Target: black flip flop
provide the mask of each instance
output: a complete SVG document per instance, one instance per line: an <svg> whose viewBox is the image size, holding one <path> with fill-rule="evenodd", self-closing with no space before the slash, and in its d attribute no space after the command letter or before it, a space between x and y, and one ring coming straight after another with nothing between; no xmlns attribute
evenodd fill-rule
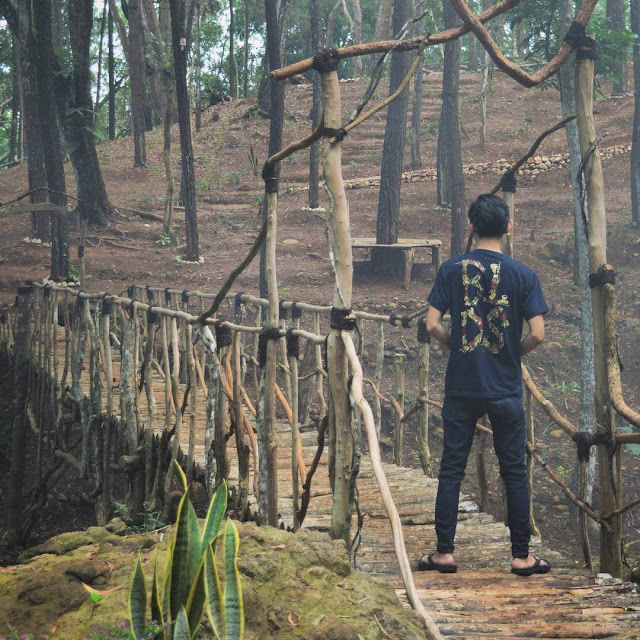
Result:
<svg viewBox="0 0 640 640"><path fill-rule="evenodd" d="M512 568L511 571L514 574L521 576L530 576L536 574L544 574L548 573L551 569L551 565L545 560L543 561L547 564L541 564L541 559L535 556L535 562L532 566L524 568Z"/></svg>
<svg viewBox="0 0 640 640"><path fill-rule="evenodd" d="M457 573L457 565L453 564L447 564L437 563L432 560L432 555L428 555L426 560L428 561L424 562L421 557L418 562L418 571L436 570L442 573Z"/></svg>

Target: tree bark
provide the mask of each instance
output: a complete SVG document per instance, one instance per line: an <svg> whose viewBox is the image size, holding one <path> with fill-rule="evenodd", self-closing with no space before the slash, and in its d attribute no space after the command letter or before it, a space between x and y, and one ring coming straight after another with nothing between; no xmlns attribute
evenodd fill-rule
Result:
<svg viewBox="0 0 640 640"><path fill-rule="evenodd" d="M437 156L437 200L439 205L450 205L452 214L451 243L451 256L463 254L466 237L466 224L464 182L459 124L459 106L458 102L461 46L459 39L445 43L444 49L442 108L439 123ZM459 25L460 21L449 0L443 0L443 13L445 30Z"/></svg>
<svg viewBox="0 0 640 640"><path fill-rule="evenodd" d="M268 75L267 81L270 86L270 118L268 156L270 157L282 149L284 115L285 83L276 81ZM267 40L266 47L268 59L269 69L273 70L282 67L281 45L282 29L277 0L265 0L265 9ZM262 297L267 297L266 259L265 246L264 244L261 251L260 272L260 293ZM262 214L264 222L267 215L267 204L265 199L263 203ZM276 168L276 177L279 182L280 175L280 164Z"/></svg>
<svg viewBox="0 0 640 640"><path fill-rule="evenodd" d="M414 84L412 102L412 111L410 136L411 158L411 168L422 168L421 147L420 149L421 129L422 95L423 73L422 61L417 67L414 73ZM414 35L418 35L418 30L415 26L413 30Z"/></svg>
<svg viewBox="0 0 640 640"><path fill-rule="evenodd" d="M476 71L478 64L478 52L482 50L482 48L477 41L474 34L470 33L467 40L468 48L468 67L469 71ZM474 0L467 0L467 3L474 13L476 12Z"/></svg>
<svg viewBox="0 0 640 640"><path fill-rule="evenodd" d="M104 51L104 38L106 25L108 17L108 0L105 0L103 10L102 18L101 22L99 43L98 50L98 65L96 85L95 113L97 114L101 105L100 95L101 91Z"/></svg>
<svg viewBox="0 0 640 640"><path fill-rule="evenodd" d="M230 95L233 99L237 97L237 73L235 57L235 38L234 29L235 31L234 9L233 0L229 0L229 14L230 18L229 23L229 75Z"/></svg>
<svg viewBox="0 0 640 640"><path fill-rule="evenodd" d="M199 0L196 1L196 42L195 65L195 110L196 114L195 123L197 132L200 131L202 123L202 107L201 84L201 72L202 68L201 49L201 6Z"/></svg>
<svg viewBox="0 0 640 640"><path fill-rule="evenodd" d="M52 33L52 16L50 0L41 0L38 9L33 12L33 24L35 35L36 70L38 93L38 108L42 141L50 203L67 206L66 188L60 130L56 109L51 109L51 102L56 96L53 82L54 74L54 63ZM53 216L51 222L51 280L58 281L66 279L69 274L69 250L68 221L66 217Z"/></svg>
<svg viewBox="0 0 640 640"><path fill-rule="evenodd" d="M67 123L67 130L71 144L71 158L77 182L79 203L78 208L82 218L87 219L92 225L105 225L108 219L112 216L113 208L108 199L96 149L94 131L93 104L91 93L90 49L93 20L93 0L69 0L69 26L73 65L73 86Z"/></svg>
<svg viewBox="0 0 640 640"><path fill-rule="evenodd" d="M362 9L360 0L352 0L353 10L353 44L357 45L362 43L363 29L363 20ZM361 77L363 70L363 64L362 57L358 56L354 62L354 73L356 77Z"/></svg>
<svg viewBox="0 0 640 640"><path fill-rule="evenodd" d="M108 32L108 81L109 85L108 108L108 132L109 140L115 140L116 136L116 113L115 90L115 69L114 46L114 23L111 6L109 9Z"/></svg>
<svg viewBox="0 0 640 640"><path fill-rule="evenodd" d="M374 36L373 40L376 42L387 40L390 36L392 12L392 0L381 0L378 11L374 32ZM369 73L372 71L376 61L376 56L368 56L368 59L366 63Z"/></svg>
<svg viewBox="0 0 640 640"><path fill-rule="evenodd" d="M575 120L565 124L565 131L570 158L574 216L575 254L575 279L580 291L581 376L579 430L590 433L596 421L594 404L595 388L593 331L591 322L592 314L591 294L588 280L589 271L587 241L582 214L580 181L582 177L578 172L582 157L580 149L577 126ZM575 54L560 70L559 77L562 112L563 118L575 113L575 84L574 80ZM573 18L574 13L572 0L562 0L560 8L561 28L566 33ZM592 486L595 470L595 457L591 454L589 465L589 480L585 499L591 503Z"/></svg>
<svg viewBox="0 0 640 640"><path fill-rule="evenodd" d="M12 63L12 86L11 109L11 126L9 140L9 162L15 162L19 157L19 136L21 112L21 97L20 93L21 85L21 76L19 52L17 38L15 35L14 37Z"/></svg>
<svg viewBox="0 0 640 640"><path fill-rule="evenodd" d="M143 42L143 21L141 0L129 0L129 29L128 56L130 71L131 103L133 126L134 148L134 164L138 167L147 167L146 142L145 89L145 66Z"/></svg>
<svg viewBox="0 0 640 640"><path fill-rule="evenodd" d="M30 300L32 293L32 286L23 286L18 289L18 315L17 319L14 349L14 384L15 394L12 436L11 466L7 496L7 540L10 545L15 546L23 543L23 488L25 472L26 448L26 437L29 430L26 424L26 405L28 393L29 371L29 362L28 357L30 328L31 324L30 311Z"/></svg>
<svg viewBox="0 0 640 640"><path fill-rule="evenodd" d="M612 85L612 91L613 95L620 95L625 93L627 89L627 75L626 52L626 47L621 44L616 53L614 65L615 75ZM606 17L607 23L612 30L622 37L625 31L625 14L623 0L607 0L606 5Z"/></svg>
<svg viewBox="0 0 640 640"><path fill-rule="evenodd" d="M399 97L388 107L382 158L380 190L378 203L376 237L378 244L388 244L397 242L400 206L401 183L406 132L409 91L408 86ZM411 54L396 51L392 54L389 93L395 92L408 72L411 61ZM397 34L411 17L411 0L395 0L394 5L392 31ZM373 268L377 271L385 271L389 269L389 260L393 259L393 264L400 268L400 255L391 257L388 251L372 250Z"/></svg>
<svg viewBox="0 0 640 640"><path fill-rule="evenodd" d="M315 142L310 146L309 167L309 183L308 204L309 208L314 209L319 208L319 180L320 146L320 142ZM321 50L321 26L318 3L318 0L310 0L309 6L310 14L310 31L311 47L313 54ZM317 126L321 114L322 102L322 93L320 75L315 72L312 77L313 87L313 93L311 114L312 130Z"/></svg>
<svg viewBox="0 0 640 640"><path fill-rule="evenodd" d="M185 32L186 17L184 0L170 0L171 20L174 66L182 159L182 185L185 210L186 236L186 261L199 261L199 238L198 234L195 183L195 172L191 132L190 111L187 81L187 57L189 46L182 47L180 42Z"/></svg>
<svg viewBox="0 0 640 640"><path fill-rule="evenodd" d="M640 0L630 0L631 10L631 28L634 35L633 54L634 98L634 114L631 159L631 187L632 221L639 225L640 221Z"/></svg>

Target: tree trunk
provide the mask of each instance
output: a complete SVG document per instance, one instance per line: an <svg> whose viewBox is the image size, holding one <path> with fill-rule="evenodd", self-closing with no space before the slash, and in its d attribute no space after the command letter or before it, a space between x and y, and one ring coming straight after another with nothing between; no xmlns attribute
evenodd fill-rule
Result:
<svg viewBox="0 0 640 640"><path fill-rule="evenodd" d="M29 431L26 422L26 405L28 393L29 373L29 364L28 357L31 320L30 315L30 300L32 293L32 285L19 287L17 303L18 311L14 349L14 386L15 394L12 436L11 466L7 496L7 542L13 546L20 545L24 542L23 521L23 489L25 472L26 450L26 437Z"/></svg>
<svg viewBox="0 0 640 640"><path fill-rule="evenodd" d="M66 189L60 128L56 109L51 108L52 97L56 96L53 83L54 73L51 9L50 0L41 0L38 9L33 14L33 22L35 35L36 69L38 92L38 107L41 133L50 203L67 206ZM58 281L66 279L69 274L69 248L68 221L66 217L53 216L51 222L51 280Z"/></svg>
<svg viewBox="0 0 640 640"><path fill-rule="evenodd" d="M378 11L374 32L374 36L373 41L377 42L379 41L388 40L390 36L392 12L392 0L381 0ZM376 56L368 56L366 63L369 72L370 74L376 62Z"/></svg>
<svg viewBox="0 0 640 640"><path fill-rule="evenodd" d="M100 108L101 102L100 98L103 66L104 39L108 10L108 0L105 0L104 5L101 23L98 53L98 64L96 86L95 114L97 114Z"/></svg>
<svg viewBox="0 0 640 640"><path fill-rule="evenodd" d="M363 20L362 9L360 0L352 0L353 8L353 44L357 45L362 43L363 29ZM354 75L357 77L361 77L363 70L362 56L355 57L354 66Z"/></svg>
<svg viewBox="0 0 640 640"><path fill-rule="evenodd" d="M20 60L23 110L22 117L26 144L26 153L28 160L28 178L29 190L33 192L29 198L32 203L46 202L48 198L47 190L42 187L47 187L47 177L44 159L44 150L42 140L38 101L38 92L35 59L35 48L30 11L26 2L22 0L18 5L18 27L17 40ZM37 238L43 241L50 241L50 223L48 218L42 215L32 214L32 227Z"/></svg>
<svg viewBox="0 0 640 640"><path fill-rule="evenodd" d="M309 208L314 209L319 208L319 175L320 153L320 142L315 142L310 146L309 167L309 185L308 204ZM309 8L310 12L310 30L311 48L313 55L321 50L321 25L318 4L318 0L310 0ZM320 75L315 72L312 77L313 87L313 99L311 112L312 130L316 127L321 115L322 101L322 93Z"/></svg>
<svg viewBox="0 0 640 640"><path fill-rule="evenodd" d="M130 0L129 7L129 28L128 57L130 69L131 104L133 126L134 148L134 164L138 167L147 167L146 144L145 89L145 65L143 43L143 21L141 0Z"/></svg>
<svg viewBox="0 0 640 640"><path fill-rule="evenodd" d="M467 41L468 47L468 71L476 71L478 64L478 53L482 51L482 47L473 33L469 33ZM476 11L474 0L467 0L467 3L470 9L475 13Z"/></svg>
<svg viewBox="0 0 640 640"><path fill-rule="evenodd" d="M450 205L452 214L451 241L451 256L463 254L466 238L466 224L464 182L459 124L459 107L458 103L461 43L459 39L445 43L444 49L443 87L442 104L438 135L437 160L437 200L439 205ZM445 30L456 26L461 22L449 0L443 0L443 13Z"/></svg>
<svg viewBox="0 0 640 640"><path fill-rule="evenodd" d="M109 140L115 140L116 136L116 117L115 86L115 69L114 46L114 24L111 7L109 9L108 32L108 81L109 85L108 108L108 132Z"/></svg>
<svg viewBox="0 0 640 640"><path fill-rule="evenodd" d="M202 124L202 107L201 84L201 72L202 68L201 49L201 8L199 0L196 0L196 43L195 66L195 107L196 117L195 119L196 131L199 132Z"/></svg>
<svg viewBox="0 0 640 640"><path fill-rule="evenodd" d="M11 109L11 126L9 140L9 163L15 162L19 156L19 135L20 119L21 115L20 110L21 106L20 89L21 85L20 78L20 63L17 37L14 37L12 63L12 86Z"/></svg>
<svg viewBox="0 0 640 640"><path fill-rule="evenodd" d="M282 146L284 116L285 82L276 82L269 75L267 81L270 86L270 120L268 153L269 157L281 150ZM265 0L265 9L267 36L266 48L270 71L282 67L281 46L281 26L277 0ZM260 295L264 297L267 295L266 262L265 245L261 251L260 274ZM263 205L263 221L267 217L267 208L266 199ZM280 165L278 164L276 170L276 176L279 182L280 172Z"/></svg>
<svg viewBox="0 0 640 640"><path fill-rule="evenodd" d="M627 78L626 47L621 43L615 55L614 68L615 75L612 86L612 91L613 95L620 95L625 93L627 89ZM606 5L606 20L610 28L622 37L625 31L625 14L623 0L607 0Z"/></svg>
<svg viewBox="0 0 640 640"><path fill-rule="evenodd" d="M376 240L378 244L388 244L397 242L400 206L400 198L409 95L408 85L401 95L393 102L388 107L382 158L381 177L377 216ZM411 61L411 53L395 51L392 55L390 74L390 94L396 90L408 72ZM392 32L398 33L411 16L411 0L395 0L393 14ZM389 259L393 260L394 270L401 270L401 255L391 256L388 251L374 250L372 254L373 267L377 272L389 271Z"/></svg>
<svg viewBox="0 0 640 640"><path fill-rule="evenodd" d="M576 121L565 124L565 130L570 158L574 211L575 259L576 283L580 290L580 307L581 313L580 324L581 346L581 381L579 427L580 431L591 432L596 422L594 404L595 388L594 355L591 296L588 277L589 271L587 241L582 214L580 181L583 177L577 174L582 158ZM575 87L574 79L575 55L561 67L559 74L560 92L563 118L575 113ZM562 0L560 8L561 28L563 32L567 31L574 15L572 0ZM592 497L593 480L595 472L595 457L591 455L589 466L589 480L584 499L591 503Z"/></svg>
<svg viewBox="0 0 640 640"><path fill-rule="evenodd" d="M185 11L184 0L170 0L174 69L175 74L182 161L182 186L185 211L186 235L186 261L199 261L199 241L197 223L195 172L191 131L189 99L187 81L187 58L189 46L181 47L181 39L185 31Z"/></svg>
<svg viewBox="0 0 640 640"><path fill-rule="evenodd" d="M235 57L235 42L234 31L235 27L234 20L234 9L233 0L229 0L229 14L230 18L229 23L229 75L230 95L233 99L237 97L237 73Z"/></svg>
<svg viewBox="0 0 640 640"><path fill-rule="evenodd" d="M73 65L73 87L69 115L67 121L67 129L71 144L71 157L77 182L79 203L78 208L82 217L94 225L104 225L112 215L113 209L108 199L95 145L93 107L91 92L90 50L93 16L93 0L69 0L69 26Z"/></svg>
<svg viewBox="0 0 640 640"><path fill-rule="evenodd" d="M631 160L631 187L632 221L640 225L640 0L630 0L631 8L631 28L634 35L633 54L634 98L634 115Z"/></svg>
<svg viewBox="0 0 640 640"><path fill-rule="evenodd" d="M248 98L248 78L249 70L248 72L249 64L248 65L249 57L249 17L248 2L247 0L243 0L244 37L243 66L243 97Z"/></svg>
<svg viewBox="0 0 640 640"><path fill-rule="evenodd" d="M421 128L422 94L423 72L422 61L417 67L414 73L414 84L412 104L412 111L410 137L411 155L411 168L422 168L421 148L420 150ZM413 31L416 36L418 35L418 28L414 27Z"/></svg>

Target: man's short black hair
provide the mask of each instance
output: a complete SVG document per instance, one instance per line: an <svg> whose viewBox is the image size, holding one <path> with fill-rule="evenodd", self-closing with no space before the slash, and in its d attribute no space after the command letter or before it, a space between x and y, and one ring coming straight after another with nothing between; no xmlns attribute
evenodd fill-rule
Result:
<svg viewBox="0 0 640 640"><path fill-rule="evenodd" d="M485 194L480 196L469 206L468 216L470 221L473 225L477 234L480 238L489 237L500 237L506 233L508 224L510 217L508 206L500 197L490 194Z"/></svg>

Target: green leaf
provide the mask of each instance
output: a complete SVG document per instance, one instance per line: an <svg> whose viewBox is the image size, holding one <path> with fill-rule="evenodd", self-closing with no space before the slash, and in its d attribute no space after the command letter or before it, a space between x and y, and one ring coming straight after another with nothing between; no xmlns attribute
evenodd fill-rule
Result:
<svg viewBox="0 0 640 640"><path fill-rule="evenodd" d="M99 594L95 592L91 592L90 595L90 597L93 603L95 604L99 603L102 598L103 597Z"/></svg>
<svg viewBox="0 0 640 640"><path fill-rule="evenodd" d="M158 623L163 630L162 633L162 638L165 639L166 637L163 609L162 602L163 601L159 583L158 560L158 550L156 546L153 581L151 600L151 618Z"/></svg>
<svg viewBox="0 0 640 640"><path fill-rule="evenodd" d="M232 521L228 518L225 532L224 543L225 575L224 603L226 626L226 640L242 640L244 636L244 611L240 573L237 566L237 554L239 547L239 537L237 529Z"/></svg>
<svg viewBox="0 0 640 640"><path fill-rule="evenodd" d="M204 581L204 570L205 555L200 563L196 577L192 585L186 608L188 614L189 626L191 630L192 637L194 637L199 627L206 602L206 593Z"/></svg>
<svg viewBox="0 0 640 640"><path fill-rule="evenodd" d="M218 534L227 506L227 498L228 494L227 485L224 480L219 486L212 501L211 501L205 522L202 534L202 546L204 550L209 543L215 540Z"/></svg>
<svg viewBox="0 0 640 640"><path fill-rule="evenodd" d="M217 640L223 640L224 636L225 621L223 599L222 591L219 577L213 545L209 544L205 552L205 586L207 610L207 614L214 633Z"/></svg>
<svg viewBox="0 0 640 640"><path fill-rule="evenodd" d="M191 635L190 634L189 624L186 612L184 606L182 606L177 617L173 634L173 640L190 640Z"/></svg>
<svg viewBox="0 0 640 640"><path fill-rule="evenodd" d="M170 605L171 619L176 620L182 605L186 602L190 585L188 578L189 568L189 542L188 517L189 511L185 504L188 500L186 492L180 501L178 509L178 516L172 543L171 564Z"/></svg>
<svg viewBox="0 0 640 640"><path fill-rule="evenodd" d="M174 460L174 470L180 481L181 486L184 494L186 494L188 487L187 479L182 468L178 462Z"/></svg>
<svg viewBox="0 0 640 640"><path fill-rule="evenodd" d="M199 523L195 510L191 501L187 498L187 514L188 536L189 549L188 558L188 585L190 589L196 578L202 558L202 550Z"/></svg>
<svg viewBox="0 0 640 640"><path fill-rule="evenodd" d="M131 580L129 599L129 615L132 633L136 640L144 635L146 614L147 598L144 575L141 564L140 553L139 553L136 567Z"/></svg>

